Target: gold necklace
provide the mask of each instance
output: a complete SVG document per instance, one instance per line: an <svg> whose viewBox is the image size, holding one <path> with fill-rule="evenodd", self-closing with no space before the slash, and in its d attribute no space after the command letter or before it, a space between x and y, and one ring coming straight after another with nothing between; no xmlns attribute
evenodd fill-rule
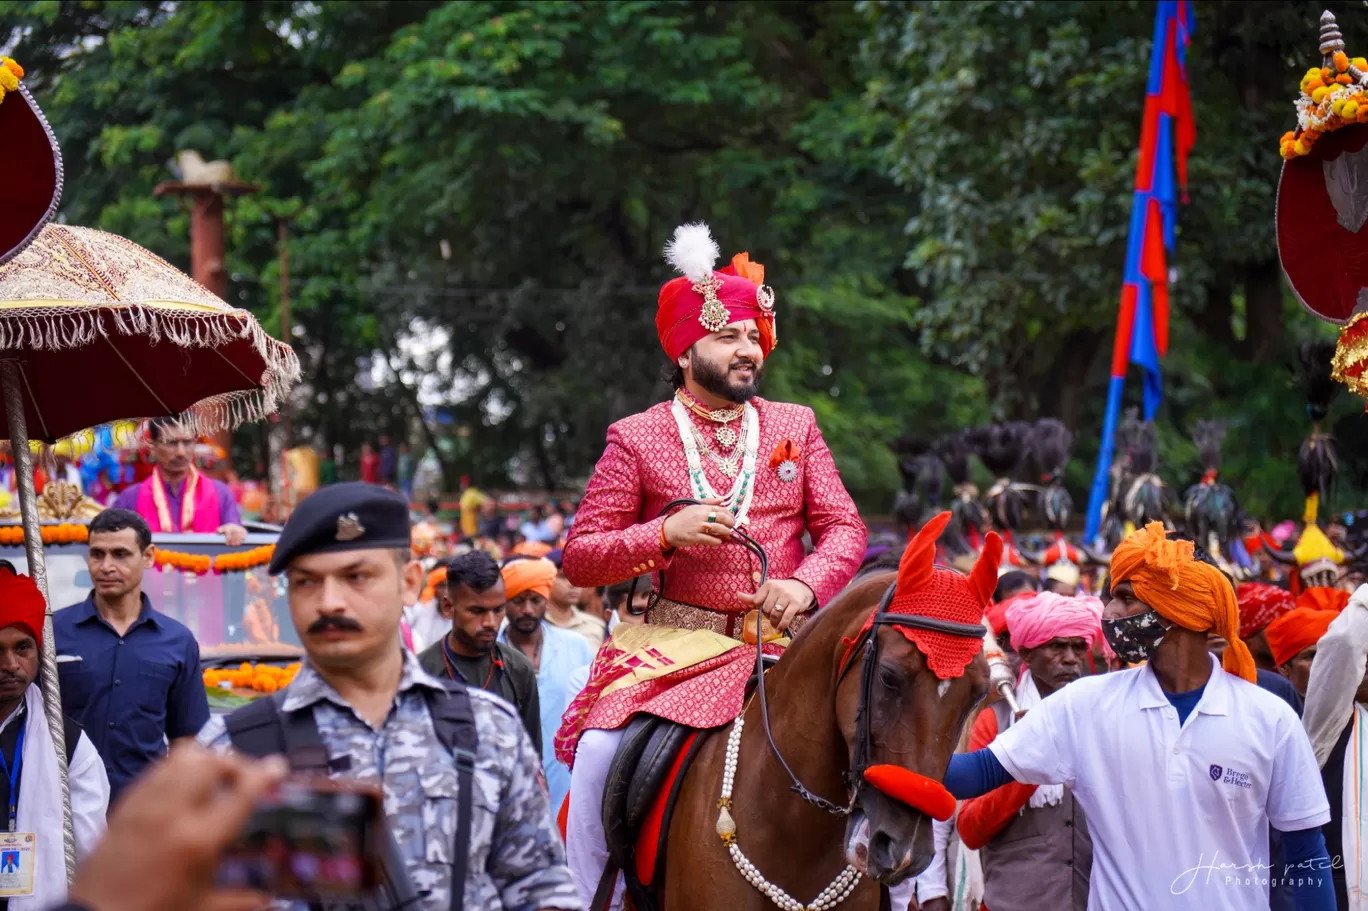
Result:
<svg viewBox="0 0 1368 911"><path fill-rule="evenodd" d="M727 409L711 410L696 402L681 392L677 394L678 398L690 411L706 420L717 423L724 424L734 421L741 417L743 413L743 406L739 405Z"/></svg>
<svg viewBox="0 0 1368 911"><path fill-rule="evenodd" d="M691 426L698 447L720 470L727 478L735 478L739 472L741 453L739 447L729 455L723 456L713 451L702 431L695 426Z"/></svg>

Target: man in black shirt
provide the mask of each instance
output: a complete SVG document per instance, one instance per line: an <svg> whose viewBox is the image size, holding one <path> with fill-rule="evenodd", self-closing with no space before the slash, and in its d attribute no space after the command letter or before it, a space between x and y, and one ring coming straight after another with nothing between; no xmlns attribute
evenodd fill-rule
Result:
<svg viewBox="0 0 1368 911"><path fill-rule="evenodd" d="M512 646L497 641L497 635L504 616L505 588L498 564L486 553L477 550L452 558L447 565L447 579L436 588L439 613L453 624L449 634L419 655L420 664L425 671L439 678L457 679L502 697L516 708L539 756L542 749L541 725L536 672L528 658Z"/></svg>

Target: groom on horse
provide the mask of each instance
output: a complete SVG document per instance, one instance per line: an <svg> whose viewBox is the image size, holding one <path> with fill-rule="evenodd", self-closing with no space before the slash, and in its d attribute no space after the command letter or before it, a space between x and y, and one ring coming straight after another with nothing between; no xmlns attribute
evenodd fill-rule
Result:
<svg viewBox="0 0 1368 911"><path fill-rule="evenodd" d="M704 224L680 226L665 253L680 275L661 288L656 322L660 342L671 363L675 397L609 427L606 448L588 485L563 554L564 573L578 587L613 585L646 573L659 575L644 627L618 627L596 657L586 688L568 709L556 739L557 756L573 768L566 829L569 862L584 899L594 895L609 856L600 816L607 772L626 723L641 712L700 729L731 723L742 711L745 685L755 668L755 652L743 643L743 629L754 633L760 611L766 651L777 652L813 610L834 598L851 580L863 556L868 535L809 408L757 398L764 363L776 344L774 293L764 282L764 268L741 252L724 269L714 269L720 252ZM770 578L762 583L758 560L740 546L727 546L733 528L742 528L768 552ZM669 505L682 498L703 502L668 512ZM806 533L814 545L810 554L803 544Z"/></svg>

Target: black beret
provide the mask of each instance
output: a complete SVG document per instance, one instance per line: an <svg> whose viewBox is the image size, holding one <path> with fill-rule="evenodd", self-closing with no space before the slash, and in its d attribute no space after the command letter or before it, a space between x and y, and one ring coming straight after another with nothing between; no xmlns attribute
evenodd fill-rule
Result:
<svg viewBox="0 0 1368 911"><path fill-rule="evenodd" d="M409 507L405 497L391 490L358 481L323 487L303 500L291 515L279 537L268 571L271 575L279 575L295 557L312 554L358 550L408 548L411 542Z"/></svg>

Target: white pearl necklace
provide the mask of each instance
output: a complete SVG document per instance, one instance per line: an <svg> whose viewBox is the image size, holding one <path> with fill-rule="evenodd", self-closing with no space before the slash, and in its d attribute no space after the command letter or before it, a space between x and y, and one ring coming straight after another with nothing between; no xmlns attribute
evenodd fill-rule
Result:
<svg viewBox="0 0 1368 911"><path fill-rule="evenodd" d="M809 904L800 903L782 889L768 881L744 855L736 842L736 824L730 813L732 791L739 753L744 718L738 715L729 735L726 752L721 796L718 802L719 813L716 831L728 850L737 869L748 882L784 911L829 911L841 903L854 891L862 876L861 872L848 864L834 881Z"/></svg>

